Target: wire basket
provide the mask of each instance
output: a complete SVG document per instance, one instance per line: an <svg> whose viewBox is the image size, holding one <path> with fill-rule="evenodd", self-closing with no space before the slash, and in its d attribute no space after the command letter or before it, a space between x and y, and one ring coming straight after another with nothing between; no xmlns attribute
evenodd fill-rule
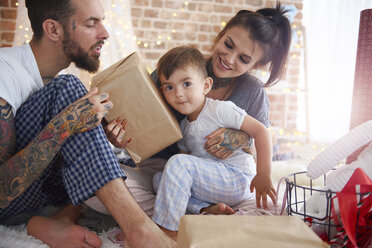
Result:
<svg viewBox="0 0 372 248"><path fill-rule="evenodd" d="M338 226L333 220L331 211L333 202L333 198L337 197L335 191L321 189L326 185L327 176L323 175L321 179L314 185L314 181L306 176L306 171L301 171L289 175L284 178L286 185L286 198L287 204L286 208L288 215L299 216L325 241L330 242L334 237L337 231L343 227L341 222ZM309 209L307 201L315 194L321 194L325 207L321 213L314 215ZM356 235L358 236L358 228L362 228L367 229L368 234L372 234L372 226L364 226L362 227L358 225L358 217L357 220L356 227L357 231ZM368 247L372 246L371 242Z"/></svg>

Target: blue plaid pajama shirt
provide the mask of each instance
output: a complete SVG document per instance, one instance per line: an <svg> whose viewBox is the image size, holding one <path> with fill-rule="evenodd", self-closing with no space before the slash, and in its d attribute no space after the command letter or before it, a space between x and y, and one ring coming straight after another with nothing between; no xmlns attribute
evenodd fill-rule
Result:
<svg viewBox="0 0 372 248"><path fill-rule="evenodd" d="M200 213L200 209L220 202L233 206L247 199L254 197L254 194L250 193L250 183L255 175L242 172L239 168L231 166L225 162L202 158L187 154L178 154L171 157L168 161L159 181L159 174L155 174L154 179L154 188L157 192L156 201L152 218L155 223L171 231L177 231L180 219L186 212L191 213Z"/></svg>
<svg viewBox="0 0 372 248"><path fill-rule="evenodd" d="M62 147L59 153L43 172L39 178L23 193L18 197L7 207L0 210L0 221L17 214L24 212L29 212L37 210L47 205L63 205L71 201L75 205L80 203L92 196L98 190L111 180L122 177L126 177L120 167L116 157L115 157L101 125L92 130L71 136ZM72 103L84 96L88 92L80 80L72 75L60 75L31 96L18 110L15 117L16 139L16 152L20 151L32 141L48 123L51 119Z"/></svg>

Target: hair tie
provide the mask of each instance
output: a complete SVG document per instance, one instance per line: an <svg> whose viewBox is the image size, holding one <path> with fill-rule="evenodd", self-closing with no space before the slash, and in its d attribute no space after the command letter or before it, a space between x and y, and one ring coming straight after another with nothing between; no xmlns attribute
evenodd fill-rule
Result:
<svg viewBox="0 0 372 248"><path fill-rule="evenodd" d="M271 18L274 22L276 24L280 24L282 20L282 15L279 13L278 12L274 12L272 16L271 17Z"/></svg>

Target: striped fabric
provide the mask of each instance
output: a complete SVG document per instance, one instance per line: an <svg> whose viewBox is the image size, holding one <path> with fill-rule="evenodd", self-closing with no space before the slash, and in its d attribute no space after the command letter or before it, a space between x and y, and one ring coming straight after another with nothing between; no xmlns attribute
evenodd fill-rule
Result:
<svg viewBox="0 0 372 248"><path fill-rule="evenodd" d="M177 230L180 219L185 214L190 197L192 196L200 200L199 205L202 201L210 203L207 205L223 202L231 206L235 205L254 196L249 189L250 183L254 176L244 173L238 168L231 167L223 162L199 158L195 156L186 154L178 154L171 157L168 161L164 170L158 189L153 219L156 223L163 227L173 231ZM155 181L159 181L157 176L155 176Z"/></svg>

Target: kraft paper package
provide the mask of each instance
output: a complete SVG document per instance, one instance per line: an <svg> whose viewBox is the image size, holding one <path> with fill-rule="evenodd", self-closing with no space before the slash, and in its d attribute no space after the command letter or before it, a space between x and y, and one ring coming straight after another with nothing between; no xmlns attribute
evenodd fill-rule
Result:
<svg viewBox="0 0 372 248"><path fill-rule="evenodd" d="M323 242L299 217L293 216L253 216L231 215L186 215L181 218L177 240L177 248L224 248L228 247L239 248L275 247L288 248L303 248L328 247L327 243Z"/></svg>
<svg viewBox="0 0 372 248"><path fill-rule="evenodd" d="M108 123L118 117L121 117L127 120L127 129L124 137L132 139L126 148L129 154L135 163L139 163L181 139L182 135L179 125L173 113L168 106L162 96L160 91L156 86L146 69L142 64L138 54L134 52L127 57L117 62L93 77L91 87L97 86L100 92L109 92L109 99L115 104L106 117Z"/></svg>

